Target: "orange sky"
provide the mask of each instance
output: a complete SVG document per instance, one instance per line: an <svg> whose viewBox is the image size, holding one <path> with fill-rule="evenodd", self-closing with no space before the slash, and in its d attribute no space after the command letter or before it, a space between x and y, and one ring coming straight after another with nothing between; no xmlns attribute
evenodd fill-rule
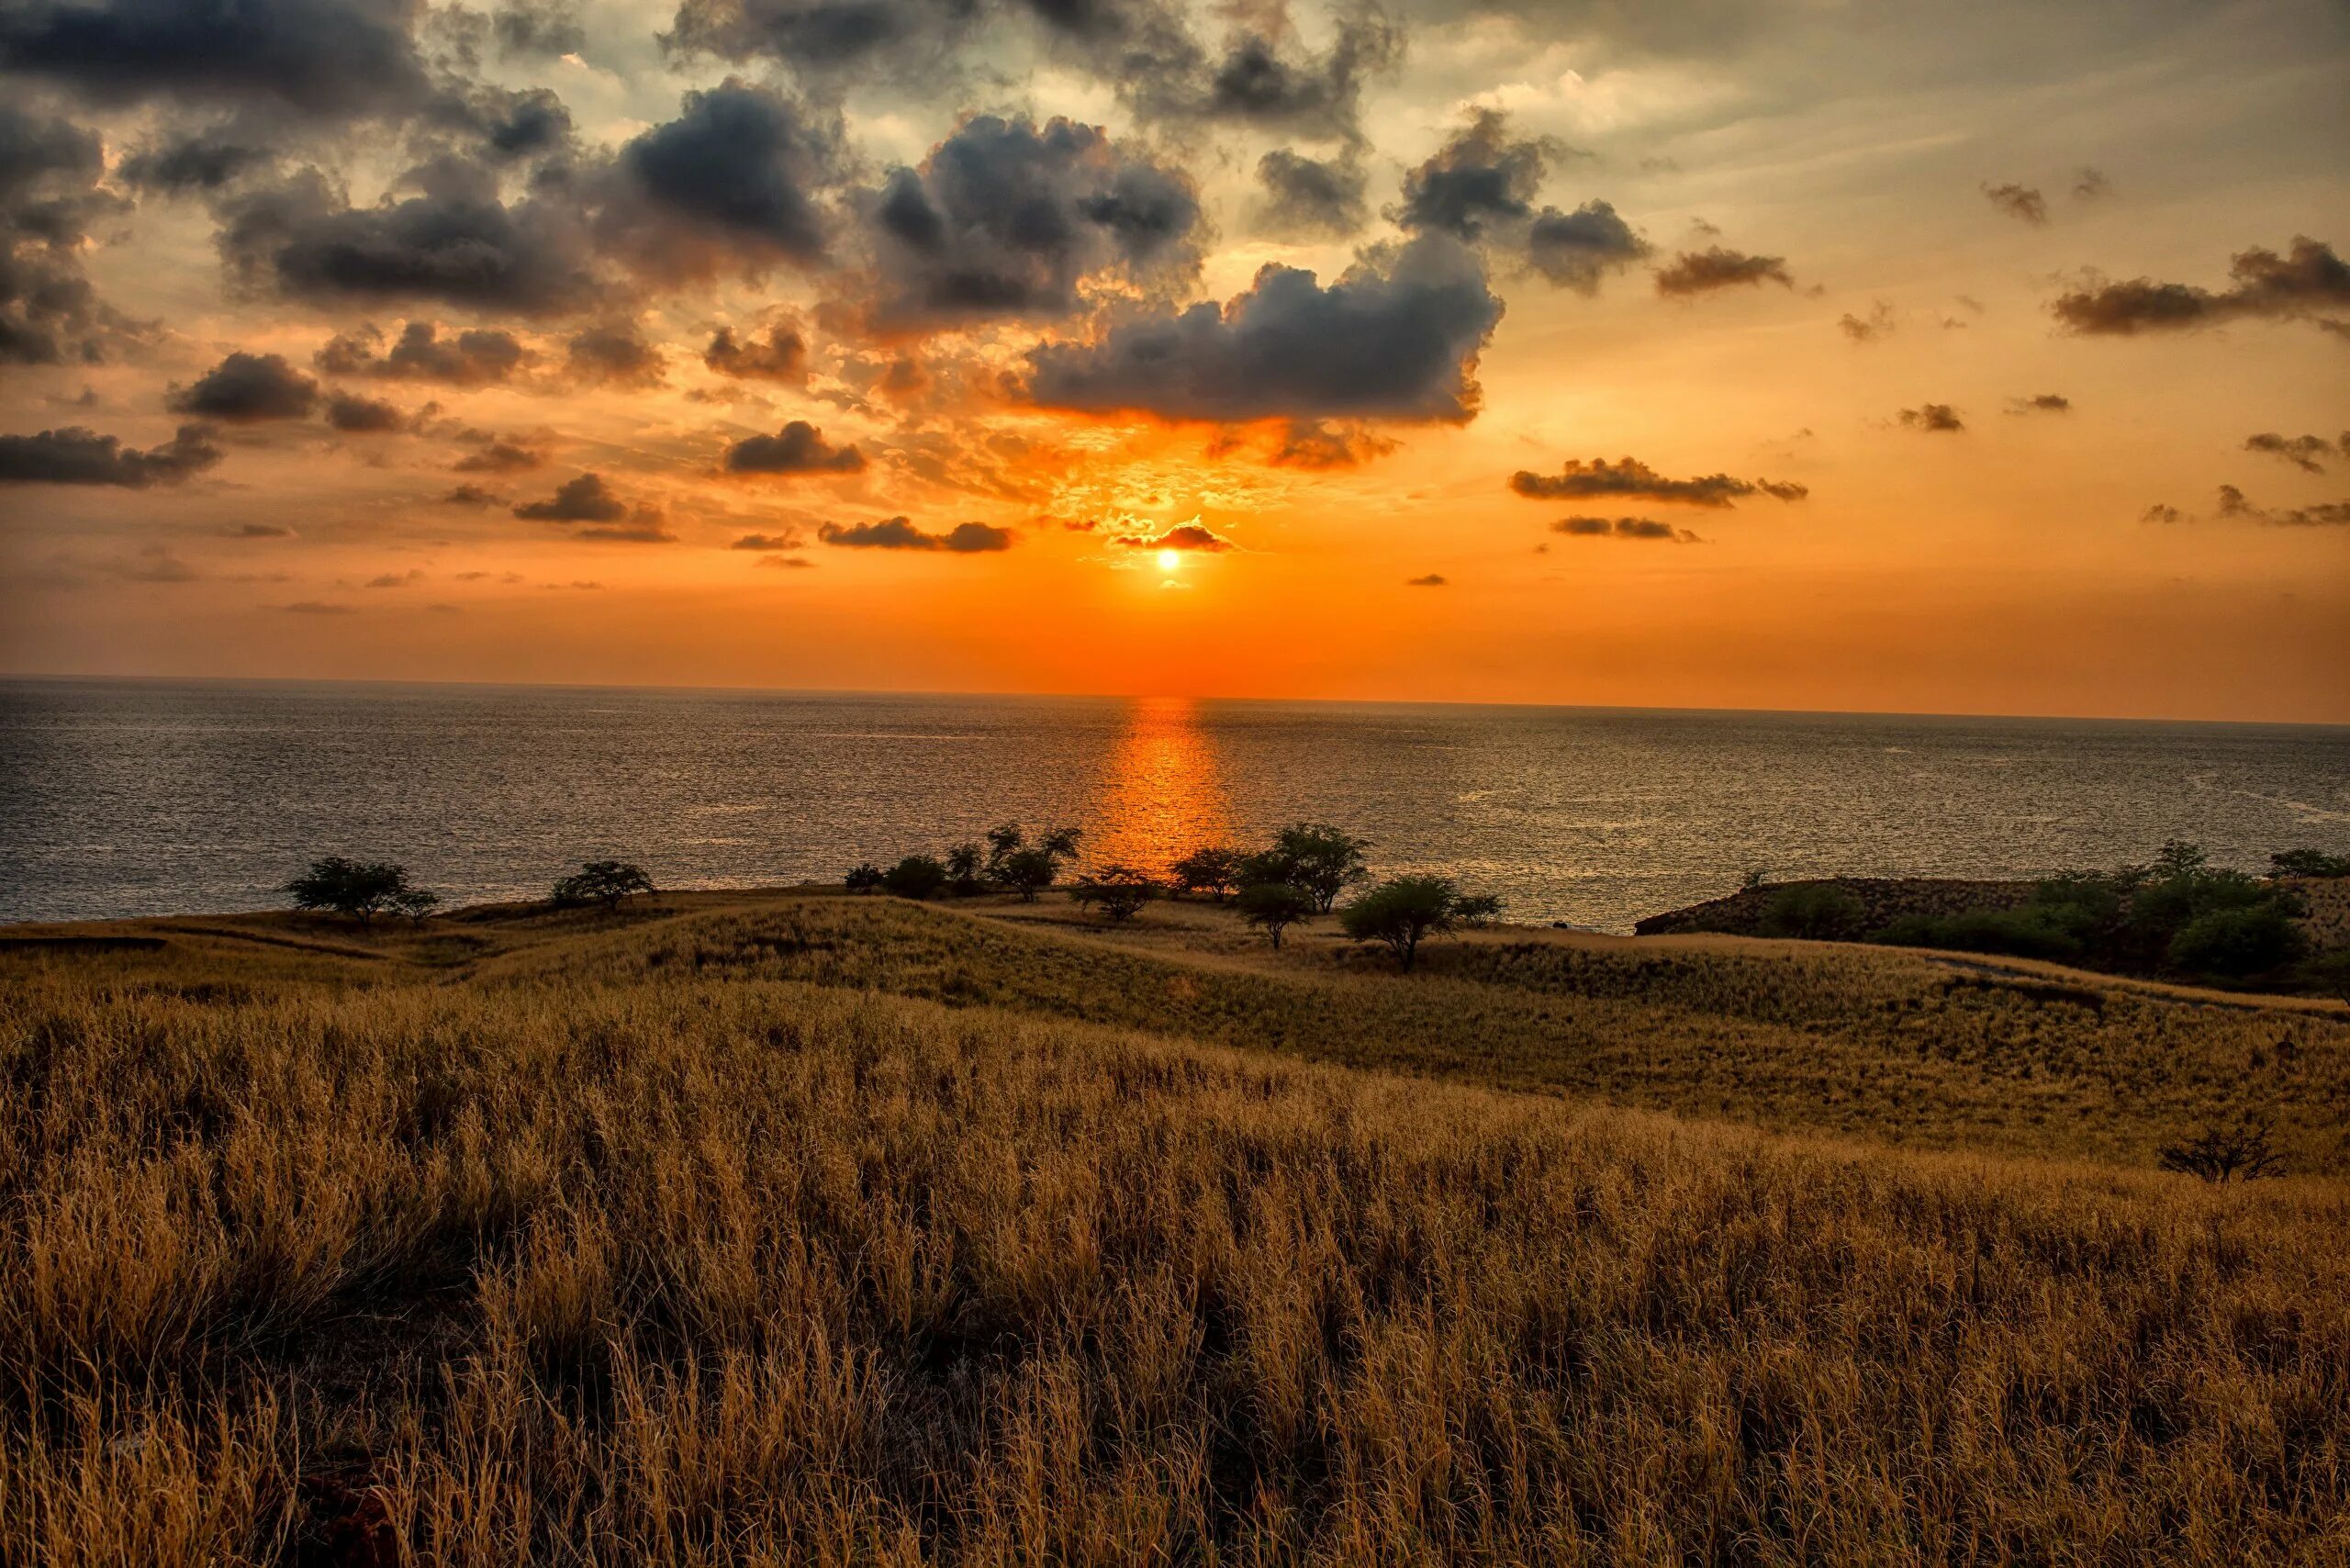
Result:
<svg viewBox="0 0 2350 1568"><path fill-rule="evenodd" d="M1606 8L1141 8L1062 33L1013 0L820 61L799 3L606 6L428 17L393 0L270 0L286 17L326 15L343 54L239 70L188 54L129 83L28 42L1 43L0 220L50 293L1 301L0 671L1119 692L2350 721L2350 271L2343 268L2345 21L2329 4L1985 8L1962 25L1882 8L1668 4L1630 21ZM1269 153L1342 187L1327 211L1270 179ZM503 335L518 363L460 364L464 332ZM406 323L430 323L434 364L394 354ZM926 17L932 0L858 0L880 18ZM131 39L141 0L97 7Z"/></svg>

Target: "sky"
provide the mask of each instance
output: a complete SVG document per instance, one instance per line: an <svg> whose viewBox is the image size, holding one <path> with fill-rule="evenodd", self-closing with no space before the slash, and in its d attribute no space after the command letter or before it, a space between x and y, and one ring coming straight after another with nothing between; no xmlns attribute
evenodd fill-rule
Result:
<svg viewBox="0 0 2350 1568"><path fill-rule="evenodd" d="M1930 6L1774 0L1313 6L1279 0L529 0L487 10L380 0L0 0L0 672L1407 700L2350 722L2350 10L2333 0Z"/></svg>

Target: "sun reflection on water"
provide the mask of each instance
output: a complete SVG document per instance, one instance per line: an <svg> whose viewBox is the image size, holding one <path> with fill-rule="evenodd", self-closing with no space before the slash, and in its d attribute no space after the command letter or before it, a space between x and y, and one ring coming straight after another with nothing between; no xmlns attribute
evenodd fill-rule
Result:
<svg viewBox="0 0 2350 1568"><path fill-rule="evenodd" d="M1160 873L1192 848L1225 840L1230 833L1229 812L1214 741L1201 721L1198 700L1187 697L1134 699L1108 764L1102 802L1102 823L1091 846L1090 859L1127 864Z"/></svg>

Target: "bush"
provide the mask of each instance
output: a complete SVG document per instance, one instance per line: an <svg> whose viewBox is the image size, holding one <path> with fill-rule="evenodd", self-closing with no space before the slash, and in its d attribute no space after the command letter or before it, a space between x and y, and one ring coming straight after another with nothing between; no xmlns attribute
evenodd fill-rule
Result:
<svg viewBox="0 0 2350 1568"><path fill-rule="evenodd" d="M622 900L634 893L652 894L655 890L647 873L632 863L607 860L583 864L579 871L558 880L553 890L553 902L559 906L570 907L591 902L601 902L608 911L615 910Z"/></svg>
<svg viewBox="0 0 2350 1568"><path fill-rule="evenodd" d="M1858 934L1865 918L1865 907L1854 892L1830 883L1813 883L1786 887L1774 893L1766 905L1759 927L1762 935L1822 940L1849 938Z"/></svg>
<svg viewBox="0 0 2350 1568"><path fill-rule="evenodd" d="M1413 969L1418 945L1425 936L1450 931L1458 922L1460 895L1451 879L1431 875L1400 877L1375 887L1340 912L1340 927L1351 940L1379 942L1388 946L1405 972Z"/></svg>
<svg viewBox="0 0 2350 1568"><path fill-rule="evenodd" d="M1283 934L1289 926L1310 918L1316 912L1314 899L1303 890L1282 881L1254 882L1241 888L1236 903L1245 921L1265 933L1275 949L1281 947Z"/></svg>
<svg viewBox="0 0 2350 1568"><path fill-rule="evenodd" d="M2270 877L2300 877L2322 879L2350 878L2350 857L2331 855L2315 849L2297 849L2273 854L2270 857Z"/></svg>
<svg viewBox="0 0 2350 1568"><path fill-rule="evenodd" d="M1238 850L1223 845L1197 848L1173 863L1169 873L1176 889L1189 895L1207 894L1220 903L1229 898L1240 882L1239 874L1243 857Z"/></svg>
<svg viewBox="0 0 2350 1568"><path fill-rule="evenodd" d="M887 875L874 863L867 861L859 864L847 872L844 879L844 887L850 892L868 892L883 887Z"/></svg>
<svg viewBox="0 0 2350 1568"><path fill-rule="evenodd" d="M1502 899L1498 895L1487 894L1461 895L1454 901L1454 913L1460 924L1472 928L1483 928L1498 919L1504 907Z"/></svg>
<svg viewBox="0 0 2350 1568"><path fill-rule="evenodd" d="M1105 867L1080 885L1074 893L1078 902L1090 908L1097 906L1113 924L1124 923L1160 892L1159 883L1147 873L1134 867L1115 865Z"/></svg>
<svg viewBox="0 0 2350 1568"><path fill-rule="evenodd" d="M2176 932L2165 953L2171 967L2184 972L2238 980L2276 971L2306 957L2309 947L2307 936L2286 909L2274 902L2244 907L2222 908L2198 916Z"/></svg>
<svg viewBox="0 0 2350 1568"><path fill-rule="evenodd" d="M336 856L313 861L306 872L289 880L279 890L292 895L297 911L336 913L369 924L378 913L396 913L420 919L440 902L439 895L412 886L403 867L388 862L359 862Z"/></svg>
<svg viewBox="0 0 2350 1568"><path fill-rule="evenodd" d="M2350 1003L2350 947L2336 947L2311 957L2300 968L2300 980L2309 989L2336 997Z"/></svg>
<svg viewBox="0 0 2350 1568"><path fill-rule="evenodd" d="M2057 959L2076 958L2084 950L2080 938L2062 927L2051 911L2034 905L2020 909L1967 911L1946 916L1916 914L1900 917L1876 932L1871 940L1887 944L1967 952Z"/></svg>
<svg viewBox="0 0 2350 1568"><path fill-rule="evenodd" d="M917 900L927 899L938 891L948 881L948 871L936 857L924 855L908 856L880 876L881 890L897 896Z"/></svg>

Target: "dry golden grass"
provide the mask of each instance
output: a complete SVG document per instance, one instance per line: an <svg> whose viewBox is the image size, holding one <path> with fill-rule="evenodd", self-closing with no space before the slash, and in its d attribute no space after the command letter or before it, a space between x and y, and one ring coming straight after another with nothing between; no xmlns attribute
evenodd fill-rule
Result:
<svg viewBox="0 0 2350 1568"><path fill-rule="evenodd" d="M1278 1050L1583 1090L1572 1044L1655 996L1651 1048L1707 1055L1742 1028L1811 1037L1904 997L1907 971L1664 966L1651 975L1481 943L1406 983L1306 950L1292 964L1152 953L870 901L684 901L638 917L460 921L365 938L281 922L184 923L162 951L0 952L0 1560L37 1564L1050 1562L2328 1562L2350 1560L2350 1188L2320 1175L2225 1190L2126 1168L1813 1140L1202 1044L1270 1025ZM2196 1008L2173 1042L2206 1072L2246 1014ZM1504 1025L1549 1009L1584 1033L1529 1041L1539 1071L1497 1060ZM1493 996L1449 1055L1418 999ZM2340 1025L2295 1020L2325 1085L2340 1081ZM1970 1046L1915 1092L1974 1083ZM1355 1005L1362 1047L1304 1021ZM1912 1034L1965 1025L1959 996ZM2096 1145L2045 1127L2051 1150Z"/></svg>

